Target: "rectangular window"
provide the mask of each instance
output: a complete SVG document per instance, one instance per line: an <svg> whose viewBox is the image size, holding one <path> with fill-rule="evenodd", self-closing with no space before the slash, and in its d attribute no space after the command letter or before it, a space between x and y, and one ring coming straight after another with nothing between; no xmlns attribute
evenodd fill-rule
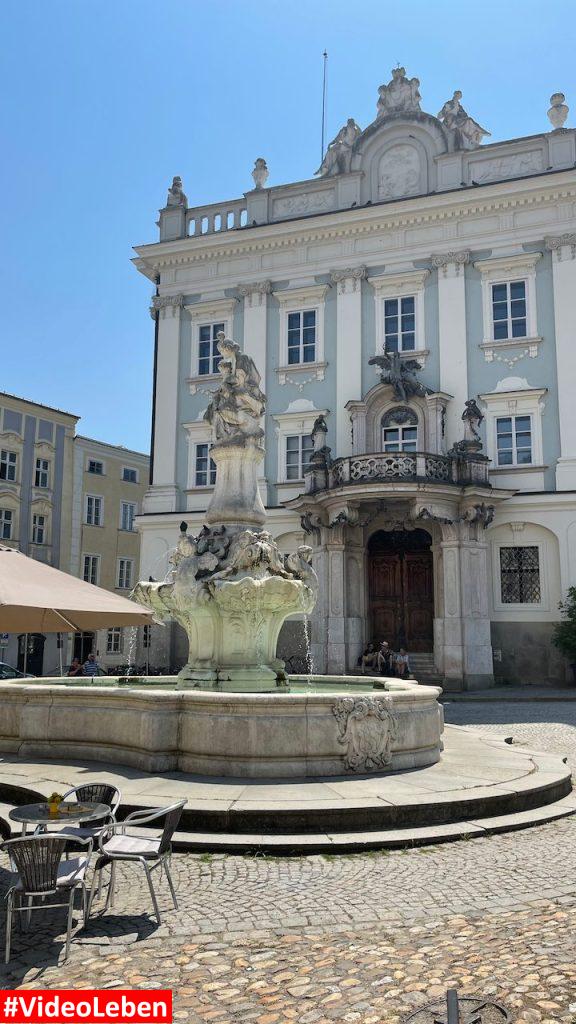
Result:
<svg viewBox="0 0 576 1024"><path fill-rule="evenodd" d="M0 450L0 480L15 481L16 477L17 457L16 453L5 450Z"/></svg>
<svg viewBox="0 0 576 1024"><path fill-rule="evenodd" d="M531 419L530 415L518 416L498 417L496 421L497 441L497 460L498 466L516 466L532 464L532 438Z"/></svg>
<svg viewBox="0 0 576 1024"><path fill-rule="evenodd" d="M108 629L107 633L106 650L107 654L118 653L122 652L122 629L119 627L113 627Z"/></svg>
<svg viewBox="0 0 576 1024"><path fill-rule="evenodd" d="M8 540L12 539L13 514L12 510L4 509L0 509L0 539Z"/></svg>
<svg viewBox="0 0 576 1024"><path fill-rule="evenodd" d="M537 546L520 546L516 547L500 547L501 600L503 604L538 604L541 600L541 593L539 559L539 550Z"/></svg>
<svg viewBox="0 0 576 1024"><path fill-rule="evenodd" d="M98 584L99 576L99 564L100 558L96 555L84 555L83 560L83 577L84 581L96 585Z"/></svg>
<svg viewBox="0 0 576 1024"><path fill-rule="evenodd" d="M36 458L35 479L35 486L39 488L49 488L49 464L48 460L40 458Z"/></svg>
<svg viewBox="0 0 576 1024"><path fill-rule="evenodd" d="M303 479L305 469L308 467L313 450L313 441L311 435L294 435L286 437L286 481Z"/></svg>
<svg viewBox="0 0 576 1024"><path fill-rule="evenodd" d="M86 498L85 521L87 525L99 526L103 526L103 500L101 496L87 495Z"/></svg>
<svg viewBox="0 0 576 1024"><path fill-rule="evenodd" d="M417 452L417 426L395 426L383 428L383 452L396 452L400 451L409 452Z"/></svg>
<svg viewBox="0 0 576 1024"><path fill-rule="evenodd" d="M511 281L492 285L492 299L493 333L494 340L503 340L527 336L526 281Z"/></svg>
<svg viewBox="0 0 576 1024"><path fill-rule="evenodd" d="M123 467L122 474L122 480L126 482L138 483L138 472L136 469L128 467Z"/></svg>
<svg viewBox="0 0 576 1024"><path fill-rule="evenodd" d="M134 528L134 519L136 512L136 505L132 503L121 502L121 516L120 529L133 532Z"/></svg>
<svg viewBox="0 0 576 1024"><path fill-rule="evenodd" d="M196 445L195 460L195 486L199 487L204 486L214 486L216 479L216 466L213 460L209 456L209 447L208 443L200 443Z"/></svg>
<svg viewBox="0 0 576 1024"><path fill-rule="evenodd" d="M132 589L133 567L133 559L120 558L118 561L118 574L117 587L120 589Z"/></svg>
<svg viewBox="0 0 576 1024"><path fill-rule="evenodd" d="M217 347L217 336L219 332L224 332L224 323L215 323L211 324L200 325L199 330L198 367L198 375L216 374L218 371L218 364L221 358L220 354Z"/></svg>
<svg viewBox="0 0 576 1024"><path fill-rule="evenodd" d="M307 363L313 363L316 359L316 309L287 313L288 319L287 341L288 349L288 365Z"/></svg>
<svg viewBox="0 0 576 1024"><path fill-rule="evenodd" d="M87 472L97 475L103 475L104 469L103 463L101 461L90 459L88 462Z"/></svg>
<svg viewBox="0 0 576 1024"><path fill-rule="evenodd" d="M385 351L395 352L400 351L410 351L415 349L415 296L408 296L400 298L384 299L384 321Z"/></svg>
<svg viewBox="0 0 576 1024"><path fill-rule="evenodd" d="M32 521L32 543L40 545L45 543L46 533L46 516L39 514L33 514Z"/></svg>

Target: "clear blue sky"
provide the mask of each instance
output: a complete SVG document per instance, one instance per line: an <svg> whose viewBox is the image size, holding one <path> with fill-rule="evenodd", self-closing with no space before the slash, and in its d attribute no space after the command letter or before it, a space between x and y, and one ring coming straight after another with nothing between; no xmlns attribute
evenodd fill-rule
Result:
<svg viewBox="0 0 576 1024"><path fill-rule="evenodd" d="M398 60L421 81L422 109L435 114L456 87L463 91L463 104L496 140L548 130L546 112L552 91L564 91L573 110L567 125L576 125L576 6L572 0L546 4L539 0L485 0L481 3L411 0L146 0L3 0L0 10L3 67L0 73L2 304L0 389L78 413L81 433L147 451L149 440L153 328L147 309L152 286L131 267L132 245L157 239L155 220L173 174L181 173L191 205L238 196L253 185L250 173L256 155L267 158L270 185L311 176L319 164L322 49L329 50L327 139L352 115L364 127L375 117L377 90Z"/></svg>

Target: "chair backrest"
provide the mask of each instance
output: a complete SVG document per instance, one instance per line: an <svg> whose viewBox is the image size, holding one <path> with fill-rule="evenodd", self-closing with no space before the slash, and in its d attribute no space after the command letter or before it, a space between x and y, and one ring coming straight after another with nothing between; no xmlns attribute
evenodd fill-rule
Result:
<svg viewBox="0 0 576 1024"><path fill-rule="evenodd" d="M160 841L159 854L163 854L169 850L172 837L178 826L186 801L184 800L166 808L165 813L166 817L162 834Z"/></svg>
<svg viewBox="0 0 576 1024"><path fill-rule="evenodd" d="M79 803L86 802L101 803L109 806L114 814L120 802L121 796L121 791L111 784L97 782L84 784L70 790L65 794L66 798L73 795Z"/></svg>
<svg viewBox="0 0 576 1024"><path fill-rule="evenodd" d="M2 849L8 853L15 866L25 893L46 893L55 891L58 873L58 868L65 851L67 839L54 834L43 834L36 836L9 840L2 844Z"/></svg>

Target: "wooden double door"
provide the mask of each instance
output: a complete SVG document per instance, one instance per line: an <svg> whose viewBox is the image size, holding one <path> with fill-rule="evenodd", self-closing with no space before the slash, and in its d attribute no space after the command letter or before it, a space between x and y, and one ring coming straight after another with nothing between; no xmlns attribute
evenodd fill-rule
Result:
<svg viewBox="0 0 576 1024"><path fill-rule="evenodd" d="M385 640L397 651L401 646L412 652L427 652L433 650L434 595L433 590L433 560L430 545L431 539L425 530L379 532L371 540L369 547L369 592L371 623L371 639L378 642Z"/></svg>

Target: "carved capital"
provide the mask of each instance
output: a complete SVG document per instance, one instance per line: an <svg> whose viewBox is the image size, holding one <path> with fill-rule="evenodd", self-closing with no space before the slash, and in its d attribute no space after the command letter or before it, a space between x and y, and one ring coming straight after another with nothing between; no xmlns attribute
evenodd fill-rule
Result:
<svg viewBox="0 0 576 1024"><path fill-rule="evenodd" d="M157 319L159 316L163 318L167 315L175 316L182 307L184 302L184 297L181 293L177 295L159 296L153 296L150 308L150 314L153 319Z"/></svg>
<svg viewBox="0 0 576 1024"><path fill-rule="evenodd" d="M462 267L470 261L470 252L467 250L460 251L453 251L443 254L433 254L431 257L431 262L434 267L442 271L443 277L452 276L459 276L462 272Z"/></svg>
<svg viewBox="0 0 576 1024"><path fill-rule="evenodd" d="M364 265L354 268L347 268L339 270L335 270L331 272L331 283L339 285L338 290L339 294L344 294L347 292L354 292L358 290L360 281L367 278L367 267Z"/></svg>
<svg viewBox="0 0 576 1024"><path fill-rule="evenodd" d="M253 305L260 306L265 302L265 296L272 293L274 287L269 279L264 281L243 284L239 284L237 289L240 296L245 298L248 308L252 307Z"/></svg>
<svg viewBox="0 0 576 1024"><path fill-rule="evenodd" d="M567 256L572 260L576 259L576 233L565 233L559 236L550 236L545 238L545 245L548 250L552 251L557 261L560 262Z"/></svg>

